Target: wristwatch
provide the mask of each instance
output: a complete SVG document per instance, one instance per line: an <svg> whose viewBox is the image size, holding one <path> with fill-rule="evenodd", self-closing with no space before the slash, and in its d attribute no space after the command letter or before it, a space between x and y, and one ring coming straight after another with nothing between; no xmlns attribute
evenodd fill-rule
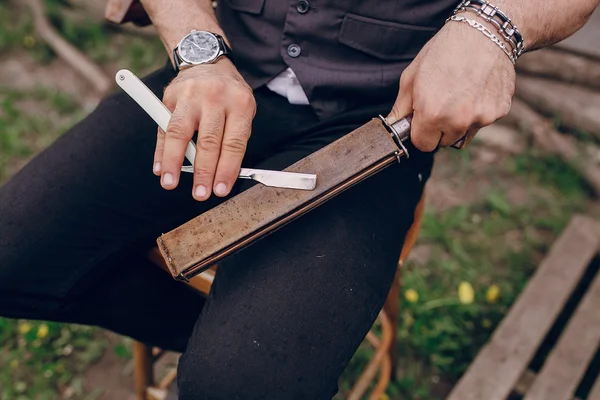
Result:
<svg viewBox="0 0 600 400"><path fill-rule="evenodd" d="M198 65L214 63L222 56L226 56L231 57L231 50L221 35L205 31L193 30L182 39L173 51L174 68L178 72L183 69Z"/></svg>

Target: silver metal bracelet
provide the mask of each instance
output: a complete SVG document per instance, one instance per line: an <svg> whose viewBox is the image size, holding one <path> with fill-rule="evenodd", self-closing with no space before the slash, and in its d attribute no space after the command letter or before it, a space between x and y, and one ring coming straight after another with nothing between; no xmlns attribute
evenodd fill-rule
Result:
<svg viewBox="0 0 600 400"><path fill-rule="evenodd" d="M454 11L453 15L462 12L472 12L483 18L489 23L493 24L498 30L498 32L511 47L514 58L518 59L525 50L525 44L524 39L519 30L509 17L501 11L498 7L493 5L487 0L462 0Z"/></svg>
<svg viewBox="0 0 600 400"><path fill-rule="evenodd" d="M491 31L485 26L479 22L462 16L457 15L453 15L446 20L448 21L463 22L468 24L479 31L487 37L501 49L509 58L514 66L516 62L516 58L513 53L500 38L499 38Z"/></svg>

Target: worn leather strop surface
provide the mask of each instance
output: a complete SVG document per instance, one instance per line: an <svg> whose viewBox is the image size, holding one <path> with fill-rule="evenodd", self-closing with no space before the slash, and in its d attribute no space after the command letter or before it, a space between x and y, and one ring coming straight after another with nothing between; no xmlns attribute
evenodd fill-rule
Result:
<svg viewBox="0 0 600 400"><path fill-rule="evenodd" d="M309 191L276 188L256 185L158 238L159 248L174 279L186 280L217 263L225 257L240 250L328 200L348 188L397 161L402 153L380 120L374 119L334 142L290 166L285 171L317 174L317 185L315 190Z"/></svg>

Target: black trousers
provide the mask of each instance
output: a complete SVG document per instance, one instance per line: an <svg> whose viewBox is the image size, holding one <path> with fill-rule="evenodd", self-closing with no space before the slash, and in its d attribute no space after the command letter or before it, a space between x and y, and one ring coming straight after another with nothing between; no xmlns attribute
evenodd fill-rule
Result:
<svg viewBox="0 0 600 400"><path fill-rule="evenodd" d="M182 351L178 377L181 399L330 399L336 392L339 377L373 323L391 285L404 236L412 222L413 212L432 164L432 155L415 152L410 160L394 166L360 184L221 264L207 300L147 261L145 255L157 237L223 201L214 197L204 203L193 201L191 174L184 174L178 189L165 192L152 172L156 125L121 91L103 100L96 110L39 155L0 189L0 315L7 317L51 320L97 325L160 347ZM387 113L392 104L370 105L323 122L317 119L308 106L295 106L264 88L255 92L258 107L244 167L281 169L347 133L379 113ZM144 79L157 95L175 75L168 67ZM241 181L234 192L248 188Z"/></svg>

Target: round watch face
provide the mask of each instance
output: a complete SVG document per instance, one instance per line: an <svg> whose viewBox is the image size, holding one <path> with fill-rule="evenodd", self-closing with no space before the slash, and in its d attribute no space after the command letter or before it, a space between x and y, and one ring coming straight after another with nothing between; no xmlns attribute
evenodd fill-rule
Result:
<svg viewBox="0 0 600 400"><path fill-rule="evenodd" d="M217 37L213 33L202 31L195 31L187 35L181 42L179 46L179 54L183 61L193 64L204 63L211 61L218 55L220 48Z"/></svg>

